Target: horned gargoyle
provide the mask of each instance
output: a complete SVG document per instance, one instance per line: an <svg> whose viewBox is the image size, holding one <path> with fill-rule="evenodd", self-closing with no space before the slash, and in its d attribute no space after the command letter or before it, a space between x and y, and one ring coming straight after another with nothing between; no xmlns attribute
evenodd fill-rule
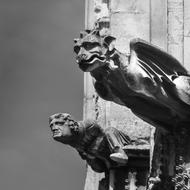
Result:
<svg viewBox="0 0 190 190"><path fill-rule="evenodd" d="M190 129L190 75L186 69L172 56L155 46L141 39L133 39L130 43L130 55L126 55L118 51L114 46L115 38L109 35L100 36L99 30L95 29L91 31L88 30L81 34L80 39L75 39L74 51L76 54L76 60L81 70L85 72L89 72L94 79L94 86L99 96L106 100L115 102L116 103L130 108L133 113L145 121L158 128L160 128L173 135L175 140L176 154L176 169L174 175L175 186L183 184L187 186L188 180L185 179L186 172L190 166L190 153L188 150L190 146L190 141L188 141ZM181 182L178 181L182 178L178 176L183 176ZM157 174L156 179L161 174Z"/></svg>

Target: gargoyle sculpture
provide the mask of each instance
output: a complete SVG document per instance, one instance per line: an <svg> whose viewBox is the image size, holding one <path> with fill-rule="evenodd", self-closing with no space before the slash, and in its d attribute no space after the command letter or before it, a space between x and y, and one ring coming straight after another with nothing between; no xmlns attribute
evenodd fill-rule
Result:
<svg viewBox="0 0 190 190"><path fill-rule="evenodd" d="M80 69L91 74L94 80L94 86L99 96L106 100L125 106L131 109L133 113L145 121L156 127L163 129L174 136L176 149L176 162L176 168L175 179L183 173L182 170L178 170L177 166L183 165L187 169L190 162L190 153L187 153L187 148L190 147L190 142L188 142L190 125L190 75L186 69L172 56L155 46L141 39L133 39L130 43L130 55L126 55L118 51L114 46L115 38L109 35L100 36L99 30L95 29L91 31L87 30L81 34L80 39L75 39L74 51L76 54L76 59ZM184 183L188 184L182 180Z"/></svg>
<svg viewBox="0 0 190 190"><path fill-rule="evenodd" d="M98 35L99 31L95 30L87 34L75 41L74 51L77 55L76 59L79 66L84 72L90 72L95 81L94 85L97 92L103 99L117 103L128 107L138 116L147 122L155 126L161 127L171 131L176 126L186 126L190 125L190 75L186 70L175 58L156 47L140 39L135 39L130 42L130 55L126 55L115 49L113 45L114 37L110 36L106 36L102 37Z"/></svg>
<svg viewBox="0 0 190 190"><path fill-rule="evenodd" d="M120 166L126 165L127 161L128 161L128 157L122 148L123 146L128 145L131 141L127 135L115 128L111 127L104 129L93 120L87 120L78 122L74 120L70 114L64 113L59 113L52 115L49 119L49 124L51 129L53 133L53 138L57 141L67 145L71 146L77 150L82 159L86 160L93 170L97 172L104 172L108 174L109 169Z"/></svg>

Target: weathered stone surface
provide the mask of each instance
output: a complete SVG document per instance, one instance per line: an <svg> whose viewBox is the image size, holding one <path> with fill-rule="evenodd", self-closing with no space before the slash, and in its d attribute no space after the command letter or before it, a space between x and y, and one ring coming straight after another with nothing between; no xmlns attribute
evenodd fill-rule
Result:
<svg viewBox="0 0 190 190"><path fill-rule="evenodd" d="M156 45L161 48L167 51L167 1L163 0L153 0L151 1L150 14L150 42L155 45Z"/></svg>
<svg viewBox="0 0 190 190"><path fill-rule="evenodd" d="M184 16L184 9L183 0L169 0L168 3L168 53L175 55L176 58L183 64L184 57L183 53L184 41L184 20L183 22Z"/></svg>
<svg viewBox="0 0 190 190"><path fill-rule="evenodd" d="M125 53L129 53L129 44L130 40L134 38L139 37L148 41L149 41L149 31L150 33L149 24L149 13L141 15L142 14L138 14L122 13L115 13L111 15L111 32L114 37L116 37L117 40L115 45L118 50Z"/></svg>
<svg viewBox="0 0 190 190"><path fill-rule="evenodd" d="M111 2L110 8L112 13L118 12L122 13L125 12L133 14L147 14L148 10L147 12L149 5L149 1L147 0L142 1L140 0L128 0L126 4L126 0L115 1L113 0Z"/></svg>
<svg viewBox="0 0 190 190"><path fill-rule="evenodd" d="M184 64L186 68L190 71L190 62L189 64L190 56L190 47L189 49L190 45L190 1L188 0L184 0L184 49L183 47L184 51Z"/></svg>
<svg viewBox="0 0 190 190"><path fill-rule="evenodd" d="M117 39L116 44L116 48L120 51L125 53L129 53L129 43L132 38L139 37L145 40L149 41L150 35L150 16L149 1L147 0L143 1L139 0L130 0L126 2L125 0L120 0L122 1L111 1L111 17L110 15L111 21L110 19L111 25L111 34Z"/></svg>
<svg viewBox="0 0 190 190"><path fill-rule="evenodd" d="M148 143L150 136L150 126L145 122L144 122L136 116L127 108L126 108L123 106L118 105L114 103L110 103L109 115L108 120L108 126L115 126L119 129L126 132L130 137L130 138L135 140L140 139L145 139Z"/></svg>

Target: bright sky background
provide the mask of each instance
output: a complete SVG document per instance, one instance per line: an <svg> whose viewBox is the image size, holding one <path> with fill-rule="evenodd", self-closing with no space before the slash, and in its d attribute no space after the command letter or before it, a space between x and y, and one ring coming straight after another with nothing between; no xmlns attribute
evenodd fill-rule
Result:
<svg viewBox="0 0 190 190"><path fill-rule="evenodd" d="M1 119L0 140L0 190L82 190L84 185L85 175L85 162L80 159L78 153L73 149L56 142L52 139L50 130L48 127L48 118L50 114L61 112L66 112L70 113L78 120L82 120L83 96L83 74L75 63L75 56L73 52L73 39L79 36L79 32L84 28L84 11L85 9L84 0L0 0L0 105L0 115Z"/></svg>

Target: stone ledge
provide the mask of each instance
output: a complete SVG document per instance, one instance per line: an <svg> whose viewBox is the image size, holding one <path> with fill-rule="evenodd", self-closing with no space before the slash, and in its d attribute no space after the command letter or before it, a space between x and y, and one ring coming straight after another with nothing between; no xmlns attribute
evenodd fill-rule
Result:
<svg viewBox="0 0 190 190"><path fill-rule="evenodd" d="M150 150L150 145L149 144L145 144L143 145L127 145L122 148L125 150Z"/></svg>

